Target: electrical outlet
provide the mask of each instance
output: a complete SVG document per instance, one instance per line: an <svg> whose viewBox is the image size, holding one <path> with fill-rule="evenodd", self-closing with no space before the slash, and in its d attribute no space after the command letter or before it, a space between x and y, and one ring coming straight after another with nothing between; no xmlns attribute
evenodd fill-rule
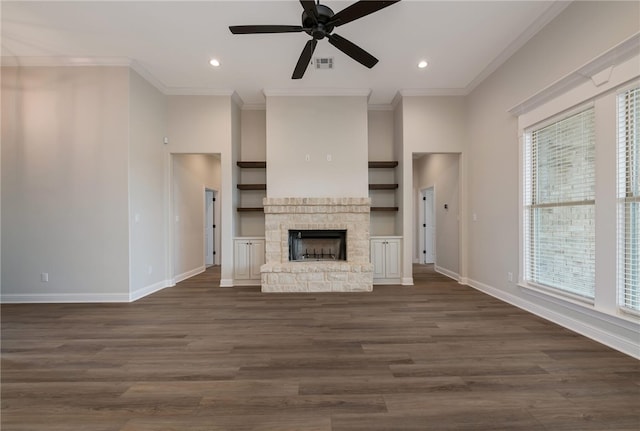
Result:
<svg viewBox="0 0 640 431"><path fill-rule="evenodd" d="M331 162L332 160L332 156L331 154L327 154L326 158L328 162Z"/></svg>
<svg viewBox="0 0 640 431"><path fill-rule="evenodd" d="M509 282L513 282L514 281L514 277L512 272L508 272L507 274L507 278Z"/></svg>
<svg viewBox="0 0 640 431"><path fill-rule="evenodd" d="M153 271L153 268L150 264L148 267L148 274L151 275Z"/></svg>
<svg viewBox="0 0 640 431"><path fill-rule="evenodd" d="M44 272L42 273L41 274L41 282L48 282L49 280L49 274L45 272Z"/></svg>

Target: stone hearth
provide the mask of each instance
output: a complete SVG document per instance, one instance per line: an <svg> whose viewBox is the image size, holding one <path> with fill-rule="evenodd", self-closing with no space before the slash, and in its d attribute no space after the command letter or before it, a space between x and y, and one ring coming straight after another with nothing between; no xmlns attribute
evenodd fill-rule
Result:
<svg viewBox="0 0 640 431"><path fill-rule="evenodd" d="M366 198L264 198L265 226L265 263L261 268L262 292L332 292L372 291L373 267L369 260L370 198ZM347 261L325 261L289 262L289 242L288 234L289 230L347 230Z"/></svg>

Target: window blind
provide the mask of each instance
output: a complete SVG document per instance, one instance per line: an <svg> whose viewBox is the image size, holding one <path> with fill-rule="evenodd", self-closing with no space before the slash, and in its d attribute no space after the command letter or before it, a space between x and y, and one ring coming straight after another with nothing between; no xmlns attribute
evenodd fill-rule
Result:
<svg viewBox="0 0 640 431"><path fill-rule="evenodd" d="M640 312L640 165L640 87L636 87L618 95L618 248L618 281L619 305L625 309Z"/></svg>
<svg viewBox="0 0 640 431"><path fill-rule="evenodd" d="M592 300L594 298L595 282L595 116L593 106L566 117L556 117L547 125L525 131L524 172L524 277L527 282Z"/></svg>

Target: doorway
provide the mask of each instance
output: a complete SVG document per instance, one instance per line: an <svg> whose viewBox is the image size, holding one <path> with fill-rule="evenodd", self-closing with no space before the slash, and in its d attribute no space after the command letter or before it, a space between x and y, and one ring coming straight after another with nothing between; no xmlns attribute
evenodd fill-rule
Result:
<svg viewBox="0 0 640 431"><path fill-rule="evenodd" d="M169 160L170 164L171 210L171 247L173 256L171 270L174 284L204 271L210 266L219 264L221 255L220 240L221 235L220 228L220 183L221 173L220 156L216 154L171 153Z"/></svg>
<svg viewBox="0 0 640 431"><path fill-rule="evenodd" d="M458 280L461 260L460 233L461 185L461 155L457 153L413 153L413 160L414 211L413 220L413 241L412 248L414 264L427 266L432 265L435 271Z"/></svg>

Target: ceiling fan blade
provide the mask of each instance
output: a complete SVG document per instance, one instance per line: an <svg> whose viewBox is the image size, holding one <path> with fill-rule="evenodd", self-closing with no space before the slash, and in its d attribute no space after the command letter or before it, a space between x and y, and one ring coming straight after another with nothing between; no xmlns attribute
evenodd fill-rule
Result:
<svg viewBox="0 0 640 431"><path fill-rule="evenodd" d="M328 24L336 26L336 27L347 23L365 16L378 11L400 1L400 0L379 1L365 0L360 0L337 13L332 17Z"/></svg>
<svg viewBox="0 0 640 431"><path fill-rule="evenodd" d="M343 37L337 34L330 34L328 37L330 43L347 55L370 69L378 62L378 59Z"/></svg>
<svg viewBox="0 0 640 431"><path fill-rule="evenodd" d="M313 24L317 24L318 17L318 13L315 1L313 0L300 0L300 2L305 11L306 11L307 15L313 19Z"/></svg>
<svg viewBox="0 0 640 431"><path fill-rule="evenodd" d="M317 39L310 39L306 44L300 56L293 73L292 79L301 79L303 76L310 62L317 43Z"/></svg>
<svg viewBox="0 0 640 431"><path fill-rule="evenodd" d="M241 25L237 26L229 26L231 33L236 34L250 34L273 33L303 32L304 28L300 26L284 25Z"/></svg>

